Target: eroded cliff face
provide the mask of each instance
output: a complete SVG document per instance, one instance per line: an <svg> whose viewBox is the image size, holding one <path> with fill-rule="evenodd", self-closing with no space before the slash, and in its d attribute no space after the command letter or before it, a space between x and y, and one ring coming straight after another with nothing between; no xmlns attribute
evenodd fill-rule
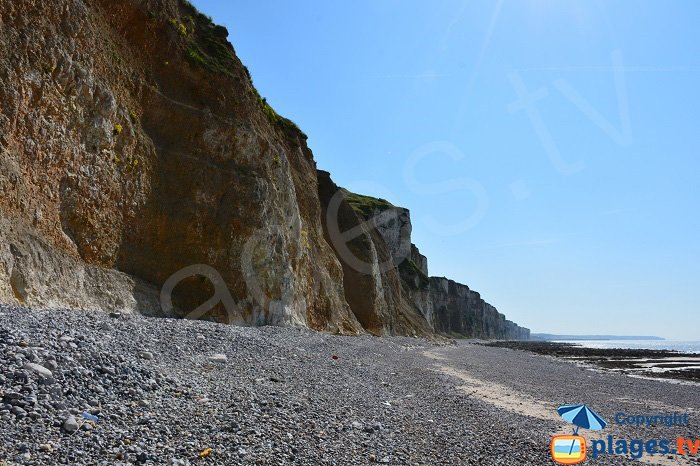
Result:
<svg viewBox="0 0 700 466"><path fill-rule="evenodd" d="M476 338L491 339L529 339L529 329L523 328L508 320L493 306L485 302L481 297L479 293L471 290L467 286L442 277L430 277L430 320L436 330L445 333L454 333Z"/></svg>
<svg viewBox="0 0 700 466"><path fill-rule="evenodd" d="M407 209L396 208L385 201L375 200L377 205L364 205L361 200L373 200L373 198L358 196L340 189L332 180L329 173L319 170L318 174L320 199L323 209L322 221L327 242L331 245L343 268L343 284L346 298L354 315L366 330L375 335L429 335L433 331L420 313L408 302L397 264L404 259L406 247L410 248L410 220Z"/></svg>
<svg viewBox="0 0 700 466"><path fill-rule="evenodd" d="M36 307L93 308L214 319L235 324L304 326L331 332L430 336L435 332L492 338L516 338L526 334L465 286L428 277L427 260L411 242L410 212L380 199L357 195L338 188L326 172L318 172L304 134L289 120L278 115L257 92L227 38L228 32L182 0L62 1L0 0L0 300Z"/></svg>
<svg viewBox="0 0 700 466"><path fill-rule="evenodd" d="M426 334L431 333L489 339L529 339L529 331L508 320L467 286L442 277L428 277L427 259L411 241L412 228L409 210L391 205L385 200L351 193L336 186L327 172L319 171L319 186L325 221L324 228L327 238L343 266L346 296L351 308L365 328L370 321L372 333Z"/></svg>
<svg viewBox="0 0 700 466"><path fill-rule="evenodd" d="M228 31L213 24L187 4L173 0L141 2L0 0L0 213L4 226L0 231L0 297L30 305L101 306L151 311L161 285L174 273L193 264L207 264L219 273L236 301L235 310L217 306L215 317L236 323L294 325L351 333L362 330L344 298L341 267L323 237L314 163L303 134L291 122L277 115L259 96L226 38ZM174 289L176 313L185 314L209 298L214 290L210 280L189 276ZM52 273L61 278L55 286L46 285ZM144 293L132 293L137 281Z"/></svg>

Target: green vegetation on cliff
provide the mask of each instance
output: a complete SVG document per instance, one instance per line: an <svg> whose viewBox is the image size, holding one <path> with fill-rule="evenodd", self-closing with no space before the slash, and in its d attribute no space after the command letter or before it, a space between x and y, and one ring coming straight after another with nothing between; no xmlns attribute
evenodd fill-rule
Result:
<svg viewBox="0 0 700 466"><path fill-rule="evenodd" d="M187 53L186 57L190 63L204 67L210 71L234 77L231 70L237 66L237 60L232 45L227 41L228 33L225 27L214 24L211 18L198 11L192 4L185 0L180 0L184 10L182 19L171 18L169 22L182 38L188 41Z"/></svg>
<svg viewBox="0 0 700 466"><path fill-rule="evenodd" d="M240 65L235 55L234 49L227 39L229 33L225 27L214 24L212 18L201 13L188 0L179 0L186 11L182 21L171 17L170 23L187 43L186 58L191 65L204 68L209 71L227 76L234 79L240 79L231 72ZM293 121L278 114L258 92L253 83L251 75L248 69L244 67L245 72L259 105L271 123L280 130L289 138L294 140L297 135L306 141L307 136Z"/></svg>
<svg viewBox="0 0 700 466"><path fill-rule="evenodd" d="M361 215L366 219L376 214L376 211L384 211L395 207L394 205L384 199L353 193L341 187L341 190L345 199L355 211Z"/></svg>

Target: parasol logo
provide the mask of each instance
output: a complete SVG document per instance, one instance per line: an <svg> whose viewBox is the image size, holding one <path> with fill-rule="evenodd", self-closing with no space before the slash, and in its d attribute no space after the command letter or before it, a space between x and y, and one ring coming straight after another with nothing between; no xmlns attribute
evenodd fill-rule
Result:
<svg viewBox="0 0 700 466"><path fill-rule="evenodd" d="M577 464L583 462L587 456L586 442L585 438L577 434L580 428L592 430L601 430L608 424L600 416L583 403L579 405L570 405L560 406L557 410L558 414L565 420L575 426L572 430L572 435L561 435L553 437L550 444L550 451L553 459L556 463L568 465Z"/></svg>

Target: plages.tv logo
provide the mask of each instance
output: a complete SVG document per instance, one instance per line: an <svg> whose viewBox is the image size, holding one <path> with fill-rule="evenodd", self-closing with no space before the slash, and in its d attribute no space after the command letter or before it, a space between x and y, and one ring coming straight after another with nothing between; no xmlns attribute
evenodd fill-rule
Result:
<svg viewBox="0 0 700 466"><path fill-rule="evenodd" d="M560 406L557 410L558 414L565 420L575 426L572 430L572 435L561 435L553 437L550 444L550 449L553 460L557 463L568 465L582 463L587 458L586 442L585 438L577 434L580 428L592 430L601 430L608 424L600 416L584 404L579 405L570 405Z"/></svg>

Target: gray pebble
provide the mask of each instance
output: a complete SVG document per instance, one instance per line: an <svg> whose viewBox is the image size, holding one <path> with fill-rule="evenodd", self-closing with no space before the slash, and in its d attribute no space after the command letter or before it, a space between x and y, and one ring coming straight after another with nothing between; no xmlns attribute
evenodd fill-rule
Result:
<svg viewBox="0 0 700 466"><path fill-rule="evenodd" d="M228 362L227 361L227 356L224 354L212 354L208 359L210 362L219 364Z"/></svg>
<svg viewBox="0 0 700 466"><path fill-rule="evenodd" d="M62 426L65 431L69 433L73 433L79 429L79 425L77 421L74 416L73 417L72 415L67 418L63 422Z"/></svg>

